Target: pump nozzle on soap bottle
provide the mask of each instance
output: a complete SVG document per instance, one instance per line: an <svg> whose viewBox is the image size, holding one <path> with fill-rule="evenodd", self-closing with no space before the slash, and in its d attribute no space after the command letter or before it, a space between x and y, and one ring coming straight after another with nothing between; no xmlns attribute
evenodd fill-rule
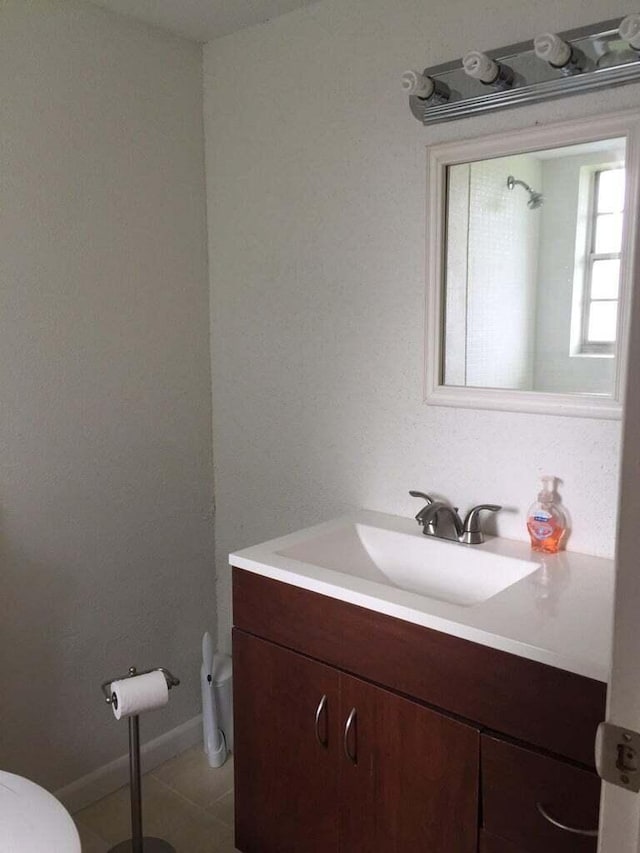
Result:
<svg viewBox="0 0 640 853"><path fill-rule="evenodd" d="M541 476L542 488L537 497L537 501L532 504L527 513L527 527L531 541L531 546L533 551L549 553L557 553L560 549L567 527L566 515L558 502L555 489L556 477L549 475Z"/></svg>

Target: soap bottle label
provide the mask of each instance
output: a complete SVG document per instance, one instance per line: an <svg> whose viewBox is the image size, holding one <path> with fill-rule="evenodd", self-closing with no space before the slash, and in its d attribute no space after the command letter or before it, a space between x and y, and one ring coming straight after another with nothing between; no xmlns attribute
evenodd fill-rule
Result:
<svg viewBox="0 0 640 853"><path fill-rule="evenodd" d="M555 529L555 525L551 516L547 514L537 514L530 519L528 527L532 536L541 541L546 539L551 536Z"/></svg>

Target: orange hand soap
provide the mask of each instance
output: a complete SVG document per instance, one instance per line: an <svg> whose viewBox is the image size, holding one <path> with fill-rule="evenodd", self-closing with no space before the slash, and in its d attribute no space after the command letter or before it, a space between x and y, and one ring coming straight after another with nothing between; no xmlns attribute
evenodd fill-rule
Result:
<svg viewBox="0 0 640 853"><path fill-rule="evenodd" d="M541 477L542 489L539 493L537 500L529 509L527 515L527 526L531 541L532 550L539 552L552 553L558 553L567 528L567 523L565 513L555 500L555 477L545 475Z"/></svg>

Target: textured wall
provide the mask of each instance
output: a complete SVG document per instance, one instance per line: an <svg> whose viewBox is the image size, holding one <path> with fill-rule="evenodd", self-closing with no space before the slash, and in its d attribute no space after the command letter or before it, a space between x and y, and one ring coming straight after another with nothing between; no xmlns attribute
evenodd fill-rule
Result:
<svg viewBox="0 0 640 853"><path fill-rule="evenodd" d="M212 567L210 381L200 48L76 0L4 0L0 5L0 77L2 81L0 257L0 636L0 766L56 789L127 751L126 725L116 723L101 698L100 681L126 671L129 665L167 665L184 679L167 709L144 720L143 738L152 738L199 713L199 651L202 628L215 625Z"/></svg>
<svg viewBox="0 0 640 853"><path fill-rule="evenodd" d="M407 516L417 508L406 492L413 487L445 494L463 509L484 500L504 504L497 528L503 536L525 539L525 511L535 495L540 472L554 473L564 480L563 495L573 520L572 549L610 556L614 547L620 426L617 422L424 406L422 401L425 258L425 146L435 143L640 104L638 85L426 128L413 119L399 85L403 70L451 60L474 46L487 49L523 40L545 30L560 30L614 17L622 12L614 0L525 3L401 0L326 0L267 24L211 43L205 48L205 120L208 184L214 380L214 449L217 514L216 530L221 636L226 643L230 620L227 552L362 506Z"/></svg>
<svg viewBox="0 0 640 853"><path fill-rule="evenodd" d="M507 188L506 178L512 173L532 186L539 185L539 164L528 156L514 156L480 161L471 165L469 229L466 251L469 257L467 323L467 359L466 384L473 386L530 390L533 386L533 335L535 316L535 298L539 217L526 207L526 200Z"/></svg>

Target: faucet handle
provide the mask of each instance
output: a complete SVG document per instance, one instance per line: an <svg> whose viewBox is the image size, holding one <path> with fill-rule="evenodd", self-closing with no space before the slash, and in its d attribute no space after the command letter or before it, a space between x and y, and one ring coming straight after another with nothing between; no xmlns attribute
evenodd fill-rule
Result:
<svg viewBox="0 0 640 853"><path fill-rule="evenodd" d="M496 512L502 509L502 506L491 504L482 504L472 508L467 514L463 527L463 533L460 541L466 544L481 544L484 540L484 535L481 529L480 522L480 512L484 510Z"/></svg>
<svg viewBox="0 0 640 853"><path fill-rule="evenodd" d="M410 496L424 499L429 506L432 502L433 504L433 499L427 494L419 491L413 490L409 491Z"/></svg>
<svg viewBox="0 0 640 853"><path fill-rule="evenodd" d="M437 516L430 520L425 527L423 517L426 509L435 501L426 493L414 490L409 491L410 496L421 498L426 502L426 506L421 509L416 515L415 518L418 523L424 527L425 532L435 536L437 528Z"/></svg>

